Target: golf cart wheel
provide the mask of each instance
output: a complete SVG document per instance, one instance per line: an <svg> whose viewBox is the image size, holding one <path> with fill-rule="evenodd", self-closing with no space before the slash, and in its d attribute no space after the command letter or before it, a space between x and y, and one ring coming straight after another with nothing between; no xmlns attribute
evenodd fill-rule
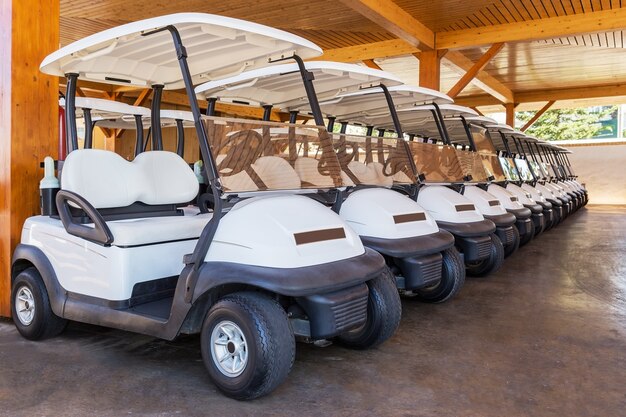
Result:
<svg viewBox="0 0 626 417"><path fill-rule="evenodd" d="M204 321L201 333L201 350L204 363L213 382L227 396L241 400L253 399L270 393L284 381L291 370L295 357L295 339L285 311L278 302L263 294L251 292L229 294L217 302L209 311Z"/></svg>
<svg viewBox="0 0 626 417"><path fill-rule="evenodd" d="M478 277L484 277L500 269L504 261L504 249L500 239L494 234L490 235L492 243L490 249L490 253L489 257L480 261L466 264L466 269L467 275Z"/></svg>
<svg viewBox="0 0 626 417"><path fill-rule="evenodd" d="M504 247L504 258L506 258L513 254L515 252L516 252L519 247L520 243L520 237L519 232L516 226L514 224L512 228L514 236L513 242L512 242Z"/></svg>
<svg viewBox="0 0 626 417"><path fill-rule="evenodd" d="M534 237L535 235L534 230L529 233L524 234L526 235L520 236L519 248L525 245L531 241Z"/></svg>
<svg viewBox="0 0 626 417"><path fill-rule="evenodd" d="M373 348L381 344L392 336L397 329L401 318L401 302L395 282L395 278L389 269L386 267L384 272L376 278L371 280L367 283L369 291L368 300L367 317L366 321L362 326L358 328L340 335L337 339L344 346L355 349L366 349Z"/></svg>
<svg viewBox="0 0 626 417"><path fill-rule="evenodd" d="M417 290L417 294L416 298L421 301L433 303L438 303L446 301L457 294L465 282L465 266L459 252L453 247L442 252L443 257L442 270L442 277L438 283L428 287Z"/></svg>
<svg viewBox="0 0 626 417"><path fill-rule="evenodd" d="M32 340L39 340L56 336L64 330L68 320L59 317L54 314L51 308L48 294L40 274L35 267L24 269L14 280L11 297L11 309L13 320L20 334L27 339Z"/></svg>

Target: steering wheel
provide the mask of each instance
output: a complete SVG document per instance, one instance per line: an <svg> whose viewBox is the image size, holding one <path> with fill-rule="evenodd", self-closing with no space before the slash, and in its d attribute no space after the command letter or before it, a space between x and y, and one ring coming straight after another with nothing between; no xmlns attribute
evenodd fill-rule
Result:
<svg viewBox="0 0 626 417"><path fill-rule="evenodd" d="M229 145L230 147L225 157L218 165L218 171L221 176L229 176L234 175L246 170L261 156L263 139L261 134L253 130L242 130L232 134L222 146L222 150ZM228 172L221 172L224 170L228 170Z"/></svg>

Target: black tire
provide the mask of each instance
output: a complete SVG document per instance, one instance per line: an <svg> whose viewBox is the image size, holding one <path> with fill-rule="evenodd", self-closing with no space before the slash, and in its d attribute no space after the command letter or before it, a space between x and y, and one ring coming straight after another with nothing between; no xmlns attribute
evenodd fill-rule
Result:
<svg viewBox="0 0 626 417"><path fill-rule="evenodd" d="M401 300L395 282L395 278L390 270L387 267L384 272L378 277L368 282L369 293L368 300L367 318L365 324L359 328L343 334L337 337L337 341L344 346L355 349L366 349L373 348L381 344L392 336L398 328L401 317Z"/></svg>
<svg viewBox="0 0 626 417"><path fill-rule="evenodd" d="M40 340L53 337L59 335L65 328L67 324L67 320L59 317L54 314L51 308L47 291L42 278L36 268L30 267L19 273L13 282L11 296L11 311L14 323L20 334L27 339L32 340ZM31 317L23 318L16 309L34 309ZM19 295L20 301L16 301Z"/></svg>
<svg viewBox="0 0 626 417"><path fill-rule="evenodd" d="M504 257L505 259L511 255L516 252L519 247L520 243L520 237L519 232L516 226L514 225L512 226L514 237L514 241L509 244L505 246L504 247Z"/></svg>
<svg viewBox="0 0 626 417"><path fill-rule="evenodd" d="M423 302L436 303L444 302L453 297L460 291L465 281L465 277L466 273L464 264L460 254L455 248L451 248L442 252L442 276L440 281L435 285L417 290L415 298Z"/></svg>
<svg viewBox="0 0 626 417"><path fill-rule="evenodd" d="M285 311L278 302L263 294L252 292L242 292L228 295L221 299L209 310L202 326L201 339L201 350L204 363L213 382L227 396L240 400L250 400L270 393L284 381L291 370L295 357L295 338ZM245 339L246 364L238 375L227 375L217 366L215 357L219 352L214 352L211 345L211 340L214 328L218 336L222 334L227 341L226 348L232 354L236 348L229 334L222 331L224 323L231 323L236 325ZM231 355L227 353L223 358Z"/></svg>
<svg viewBox="0 0 626 417"><path fill-rule="evenodd" d="M520 237L519 247L521 247L532 241L535 235L534 226L533 227L533 231L532 229L530 233L527 233Z"/></svg>
<svg viewBox="0 0 626 417"><path fill-rule="evenodd" d="M472 263L466 263L466 269L467 275L475 277L483 277L497 271L502 265L504 261L504 249L500 239L494 234L490 235L492 242L490 252L490 256L487 258L478 262Z"/></svg>

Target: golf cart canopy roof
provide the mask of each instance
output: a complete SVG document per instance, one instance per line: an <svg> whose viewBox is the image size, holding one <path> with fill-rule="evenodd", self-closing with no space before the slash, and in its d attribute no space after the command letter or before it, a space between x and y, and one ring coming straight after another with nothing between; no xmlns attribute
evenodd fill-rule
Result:
<svg viewBox="0 0 626 417"><path fill-rule="evenodd" d="M310 110L309 104L299 67L296 63L289 64L274 65L256 70L246 72L236 76L205 83L195 88L196 95L207 99L212 97L227 101L243 101L251 104L272 105L284 110ZM314 87L319 101L326 101L337 97L342 94L378 86L382 84L392 86L401 84L400 80L390 73L358 65L323 61L305 62L305 68L315 76Z"/></svg>
<svg viewBox="0 0 626 417"><path fill-rule="evenodd" d="M333 98L320 102L320 107L325 114L335 116L341 121L366 123L372 117L389 116L389 109L381 86L352 92L340 94ZM409 85L403 85L389 86L385 83L392 98L397 111L404 109L431 103L443 104L452 102L451 98L444 94L435 90ZM307 105L300 110L311 110Z"/></svg>
<svg viewBox="0 0 626 417"><path fill-rule="evenodd" d="M421 105L408 108L398 109L398 115L404 133L413 134L426 137L439 138L439 132L435 118L435 113L436 109L434 105ZM439 107L444 118L458 118L462 116L473 117L479 115L469 108L452 104L442 104L437 107ZM394 127L390 115L385 116L387 117L378 119L372 118L371 121L377 127L387 129L393 129ZM466 133L460 132L464 135Z"/></svg>
<svg viewBox="0 0 626 417"><path fill-rule="evenodd" d="M164 85L164 89L179 89L185 87L172 37L167 27L176 27L185 46L191 74L194 84L213 79L239 73L245 70L269 65L270 61L296 54L304 59L321 55L322 51L318 46L305 39L287 32L243 20L202 13L178 13L137 21L103 31L74 42L47 56L40 65L40 70L44 73L57 76L64 76L70 73L78 73L81 80L100 82L146 88L156 84Z"/></svg>
<svg viewBox="0 0 626 417"><path fill-rule="evenodd" d="M138 106L134 106L121 102L104 99L80 97L76 97L75 102L76 109L89 109L93 118L117 118L126 115L130 116L139 115L143 117L150 117L150 110L144 107ZM59 104L61 107L65 107L65 98L59 99ZM82 117L82 111L79 115L77 112L77 117Z"/></svg>
<svg viewBox="0 0 626 417"><path fill-rule="evenodd" d="M176 121L181 120L184 128L194 128L193 114L189 111L171 110L161 110L160 115L160 127L165 128L176 126ZM136 124L134 118L127 114L117 118L95 118L93 119L99 127L132 130L136 129ZM145 109L149 113L142 118L144 128L151 128L151 117L149 109Z"/></svg>

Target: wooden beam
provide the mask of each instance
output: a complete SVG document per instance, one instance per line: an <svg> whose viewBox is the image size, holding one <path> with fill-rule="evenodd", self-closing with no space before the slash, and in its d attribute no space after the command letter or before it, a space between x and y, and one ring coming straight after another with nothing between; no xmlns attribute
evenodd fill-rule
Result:
<svg viewBox="0 0 626 417"><path fill-rule="evenodd" d="M515 103L530 103L539 102L583 99L607 97L626 96L626 83L569 88L545 89L534 90L515 92ZM495 98L488 95L474 95L470 96L460 96L455 99L455 103L469 107L502 104Z"/></svg>
<svg viewBox="0 0 626 417"><path fill-rule="evenodd" d="M47 155L58 158L58 78L45 75L39 72L39 65L46 55L57 49L59 44L59 0L5 0L0 7L0 316L10 317L11 261L14 249L20 241L22 227L26 218L40 213L39 204L39 185L43 172L38 166Z"/></svg>
<svg viewBox="0 0 626 417"><path fill-rule="evenodd" d="M477 107L471 107L472 111L473 110L481 116L485 116L484 115Z"/></svg>
<svg viewBox="0 0 626 417"><path fill-rule="evenodd" d="M427 51L435 48L435 36L434 32L397 5L392 0L338 0L375 23L387 31L393 34L422 51Z"/></svg>
<svg viewBox="0 0 626 417"><path fill-rule="evenodd" d="M504 105L506 113L506 124L514 128L515 128L515 108L516 108L518 104L516 103L505 103Z"/></svg>
<svg viewBox="0 0 626 417"><path fill-rule="evenodd" d="M457 97L460 92L466 87L503 47L505 43L496 43L491 46L481 57L461 78L448 92L447 95L453 98Z"/></svg>
<svg viewBox="0 0 626 417"><path fill-rule="evenodd" d="M440 87L441 61L441 57L437 50L422 52L415 54L419 61L419 86L439 91Z"/></svg>
<svg viewBox="0 0 626 417"><path fill-rule="evenodd" d="M399 39L390 40L351 46L347 47L330 49L324 50L323 55L311 60L318 60L342 62L354 62L363 61L369 59L390 57L409 54L418 52L418 49Z"/></svg>
<svg viewBox="0 0 626 417"><path fill-rule="evenodd" d="M528 20L520 22L483 26L477 28L465 29L436 33L436 49L454 49L485 45L497 42L515 42L554 38L590 33L617 30L626 28L626 8L615 8L606 10L573 14L565 16Z"/></svg>
<svg viewBox="0 0 626 417"><path fill-rule="evenodd" d="M370 68L375 69L381 70L381 67L377 64L375 63L373 59L365 59L367 60L363 60L363 62L366 66Z"/></svg>
<svg viewBox="0 0 626 417"><path fill-rule="evenodd" d="M474 85L496 98L497 102L509 103L514 101L514 93L507 87L494 77L481 70L471 82ZM444 64L446 61L450 68L460 73L467 72L473 67L474 63L462 53L458 51L449 51L445 56Z"/></svg>
<svg viewBox="0 0 626 417"><path fill-rule="evenodd" d="M535 114L520 130L523 132L525 131L535 123L556 101L552 100L551 100L543 107L538 111Z"/></svg>

